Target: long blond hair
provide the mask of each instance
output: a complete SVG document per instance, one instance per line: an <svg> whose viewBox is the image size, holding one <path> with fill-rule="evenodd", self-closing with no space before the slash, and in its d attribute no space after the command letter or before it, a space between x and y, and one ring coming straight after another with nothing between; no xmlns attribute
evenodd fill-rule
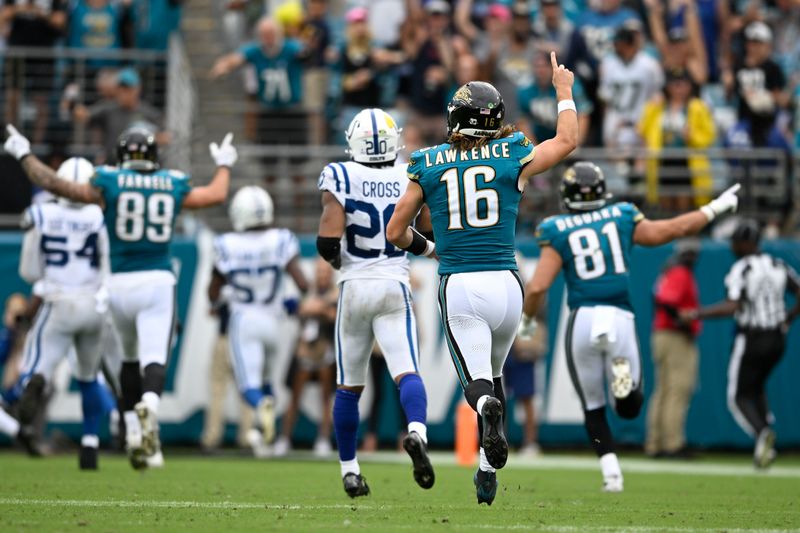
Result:
<svg viewBox="0 0 800 533"><path fill-rule="evenodd" d="M450 134L446 141L458 150L470 150L482 146L490 141L507 137L517 130L515 124L507 124L498 129L492 136L482 137L477 137L469 136L456 132Z"/></svg>

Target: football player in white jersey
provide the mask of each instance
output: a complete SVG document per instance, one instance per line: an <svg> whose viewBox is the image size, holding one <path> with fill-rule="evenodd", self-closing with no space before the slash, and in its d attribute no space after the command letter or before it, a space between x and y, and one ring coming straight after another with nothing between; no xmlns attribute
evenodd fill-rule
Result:
<svg viewBox="0 0 800 533"><path fill-rule="evenodd" d="M249 441L257 457L269 454L268 447L275 435L274 399L269 379L281 335L280 326L284 312L283 281L284 273L288 273L301 293L306 293L309 285L299 265L299 243L291 230L272 227L274 216L273 200L265 190L256 186L246 186L239 190L232 200L229 213L235 231L219 236L215 242L216 260L208 293L213 306L226 300L230 308L230 319L228 333L233 370L239 391L246 402L255 409L261 428L261 434L252 436Z"/></svg>
<svg viewBox="0 0 800 533"><path fill-rule="evenodd" d="M370 490L361 472L356 456L357 431L359 422L358 401L366 382L370 354L375 341L379 344L391 375L399 389L400 400L408 422L408 434L402 443L413 462L414 479L423 488L428 489L434 485L434 472L427 455L426 413L427 397L419 372L419 356L416 324L409 284L409 263L406 252L395 247L386 239L385 228L407 186L406 165L395 165L399 144L400 131L392 117L380 109L364 109L352 120L346 133L351 161L326 165L319 180L323 208L317 245L320 255L341 271L338 313L336 323L335 352L337 364L337 388L333 416L344 488L350 497L365 496Z"/></svg>
<svg viewBox="0 0 800 533"><path fill-rule="evenodd" d="M24 388L19 401L19 421L23 427L32 424L47 383L51 380L56 366L75 348L77 356L74 372L81 391L84 422L79 465L81 469L97 469L98 432L102 414L102 393L97 378L101 360L101 347L108 305L104 281L109 270L108 241L102 210L96 205L77 203L61 198L57 203L33 205L24 214L23 224L27 229L23 243L19 272L21 277L34 285L34 291L44 302L27 337L21 379ZM59 178L77 183L87 183L94 174L94 166L83 158L70 158L61 165L57 173Z"/></svg>

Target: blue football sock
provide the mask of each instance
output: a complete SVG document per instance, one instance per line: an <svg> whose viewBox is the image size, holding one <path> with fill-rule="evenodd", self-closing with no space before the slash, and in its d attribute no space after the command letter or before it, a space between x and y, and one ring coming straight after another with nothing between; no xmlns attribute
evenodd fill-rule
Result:
<svg viewBox="0 0 800 533"><path fill-rule="evenodd" d="M100 392L102 400L102 411L103 415L108 415L117 408L117 402L115 397L113 393L108 386L104 385L100 385Z"/></svg>
<svg viewBox="0 0 800 533"><path fill-rule="evenodd" d="M264 396L264 395L260 389L252 388L244 391L243 396L245 400L248 404L254 408L256 408Z"/></svg>
<svg viewBox="0 0 800 533"><path fill-rule="evenodd" d="M83 423L83 435L98 435L100 427L101 418L103 413L103 400L101 386L96 380L90 382L78 381L82 399Z"/></svg>
<svg viewBox="0 0 800 533"><path fill-rule="evenodd" d="M417 422L426 424L427 402L426 392L421 377L417 374L408 374L401 379L398 386L399 390L400 402L405 413L408 423Z"/></svg>
<svg viewBox="0 0 800 533"><path fill-rule="evenodd" d="M350 391L344 390L337 390L333 410L333 420L339 455L341 461L349 461L354 459L356 455L357 435L359 423L359 417L358 402L361 394Z"/></svg>
<svg viewBox="0 0 800 533"><path fill-rule="evenodd" d="M273 391L272 386L270 382L265 382L262 386L261 390L263 395L266 396L273 396Z"/></svg>

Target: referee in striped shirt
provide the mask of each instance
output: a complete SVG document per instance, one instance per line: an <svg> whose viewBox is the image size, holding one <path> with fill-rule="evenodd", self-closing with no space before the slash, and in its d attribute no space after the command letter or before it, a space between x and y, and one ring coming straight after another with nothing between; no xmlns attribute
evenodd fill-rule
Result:
<svg viewBox="0 0 800 533"><path fill-rule="evenodd" d="M729 408L735 420L744 431L756 439L754 462L757 468L766 468L775 458L775 433L769 424L774 421L768 407L765 386L771 372L783 356L786 333L791 322L800 312L800 277L789 265L759 249L760 227L754 220L742 220L733 233L731 247L737 259L725 279L727 294L726 300L690 313L699 319L735 316L737 331L729 364L727 396ZM787 312L784 301L786 290L795 295L795 306Z"/></svg>

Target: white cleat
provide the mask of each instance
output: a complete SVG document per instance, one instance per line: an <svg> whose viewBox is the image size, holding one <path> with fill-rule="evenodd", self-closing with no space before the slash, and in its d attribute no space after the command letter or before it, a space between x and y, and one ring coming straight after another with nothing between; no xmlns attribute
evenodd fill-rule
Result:
<svg viewBox="0 0 800 533"><path fill-rule="evenodd" d="M604 480L602 490L603 492L612 493L619 493L623 492L623 480L622 476L616 475L604 477Z"/></svg>
<svg viewBox="0 0 800 533"><path fill-rule="evenodd" d="M254 457L258 459L264 459L273 456L273 452L271 447L265 443L262 433L258 429L252 428L247 433L247 441L253 452Z"/></svg>
<svg viewBox="0 0 800 533"><path fill-rule="evenodd" d="M776 438L776 434L771 428L767 427L762 430L758 435L754 452L754 463L757 469L765 469L769 467L775 459L777 455L774 446Z"/></svg>
<svg viewBox="0 0 800 533"><path fill-rule="evenodd" d="M292 448L290 440L284 436L279 436L275 441L273 445L273 455L277 457L285 457L291 452Z"/></svg>
<svg viewBox="0 0 800 533"><path fill-rule="evenodd" d="M330 457L333 453L333 449L330 442L328 438L318 438L315 442L313 449L313 453L315 457L324 458Z"/></svg>
<svg viewBox="0 0 800 533"><path fill-rule="evenodd" d="M147 468L164 468L164 459L162 451L159 449L156 453L151 456L146 457Z"/></svg>
<svg viewBox="0 0 800 533"><path fill-rule="evenodd" d="M132 467L137 470L147 469L146 457L146 453L143 446L143 434L140 421L136 412L130 412L125 414L125 425L126 429L125 442L125 447Z"/></svg>
<svg viewBox="0 0 800 533"><path fill-rule="evenodd" d="M269 444L275 439L275 404L273 396L265 396L260 402L256 409L257 417L261 425L264 443Z"/></svg>
<svg viewBox="0 0 800 533"><path fill-rule="evenodd" d="M612 359L612 375L611 388L613 396L618 399L626 398L631 392L633 388L633 379L632 379L630 363L626 358L619 357Z"/></svg>

